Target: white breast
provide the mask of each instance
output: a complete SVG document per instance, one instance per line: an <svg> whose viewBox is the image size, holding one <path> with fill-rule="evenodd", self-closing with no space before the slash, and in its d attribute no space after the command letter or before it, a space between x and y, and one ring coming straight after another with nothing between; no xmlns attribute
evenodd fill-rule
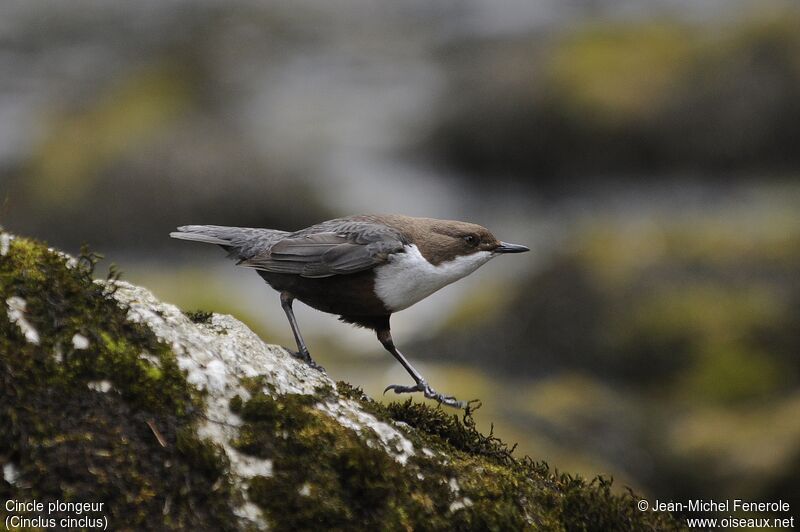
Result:
<svg viewBox="0 0 800 532"><path fill-rule="evenodd" d="M388 263L375 269L375 293L389 310L395 312L409 307L447 285L468 275L492 258L492 252L482 251L458 257L451 261L441 263L435 266L426 260L419 251L416 245L406 245L405 252L391 255Z"/></svg>

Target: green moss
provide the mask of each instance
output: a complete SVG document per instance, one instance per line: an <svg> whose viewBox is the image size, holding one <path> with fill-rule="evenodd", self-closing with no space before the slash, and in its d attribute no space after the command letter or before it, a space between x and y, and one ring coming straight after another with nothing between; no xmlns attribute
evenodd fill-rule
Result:
<svg viewBox="0 0 800 532"><path fill-rule="evenodd" d="M194 470L204 474L211 482L225 481L229 466L227 456L221 447L208 440L199 439L195 431L190 427L183 427L178 430L176 437L176 449L183 455Z"/></svg>
<svg viewBox="0 0 800 532"><path fill-rule="evenodd" d="M298 530L314 526L324 529L346 529L359 522L365 527L382 528L387 523L397 523L400 530L405 518L395 497L397 489L390 481L399 475L401 468L387 453L377 447L368 447L355 432L344 427L329 416L314 407L316 396L292 394L281 396L279 401L263 393L241 403L237 410L245 421L235 446L245 452L273 460L273 477L252 479L249 495L266 513L272 526L278 530Z"/></svg>
<svg viewBox="0 0 800 532"><path fill-rule="evenodd" d="M218 451L197 439L195 428L201 403L199 393L187 384L173 353L144 326L129 322L107 287L93 282L93 272L99 256L84 251L74 267L68 267L66 258L48 250L42 243L15 237L6 256L0 257L0 422L0 454L16 465L20 475L15 485L0 482L0 499L89 501L106 502L108 521L114 528L143 529L162 522L165 529L207 528L231 529L238 521L231 511L231 492L225 462ZM39 344L28 342L18 326L8 319L6 301L13 296L26 301L25 319L38 331ZM112 388L105 394L89 387L90 382L108 381ZM74 349L73 338L78 333L89 340L87 349Z"/></svg>
<svg viewBox="0 0 800 532"><path fill-rule="evenodd" d="M272 528L279 530L317 529L346 530L530 530L542 528L555 530L678 529L678 524L665 514L643 514L636 509L632 494L616 495L610 491L610 482L600 478L591 482L551 473L546 464L513 458L512 449L491 435L479 434L469 411L461 419L445 411L409 401L383 406L368 399L360 390L340 381L336 386L340 395L354 400L379 419L401 421L414 428L403 431L417 452L403 466L381 448L378 440L356 434L315 407L316 397L289 394L276 399L260 392L247 401L235 398L231 408L245 420L236 447L244 452L273 460L273 476L252 479L248 496L264 510Z"/></svg>
<svg viewBox="0 0 800 532"><path fill-rule="evenodd" d="M211 312L200 310L196 311L189 311L185 312L186 316L194 323L203 323L205 324L210 323L211 318L214 314Z"/></svg>

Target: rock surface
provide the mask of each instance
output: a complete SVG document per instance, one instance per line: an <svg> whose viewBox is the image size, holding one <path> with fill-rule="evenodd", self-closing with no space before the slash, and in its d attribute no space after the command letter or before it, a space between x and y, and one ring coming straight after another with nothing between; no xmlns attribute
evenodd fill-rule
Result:
<svg viewBox="0 0 800 532"><path fill-rule="evenodd" d="M248 328L230 316L202 313L189 314L158 300L146 289L113 279L92 280L97 256L86 253L74 260L37 242L1 233L0 253L0 459L3 465L0 499L44 502L104 503L102 510L77 513L0 509L2 518L104 519L113 530L255 530L259 529L504 530L540 529L645 530L681 528L669 515L637 511L635 495L614 493L605 479L586 480L552 473L545 464L514 457L505 443L476 431L471 417L409 401L380 406L346 383L334 383L326 374L306 366L281 347L265 344Z"/></svg>

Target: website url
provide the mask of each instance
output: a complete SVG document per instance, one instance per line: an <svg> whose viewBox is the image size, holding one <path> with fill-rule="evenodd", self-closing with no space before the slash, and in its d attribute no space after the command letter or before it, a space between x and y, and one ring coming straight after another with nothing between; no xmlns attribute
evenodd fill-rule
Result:
<svg viewBox="0 0 800 532"><path fill-rule="evenodd" d="M795 528L794 516L786 518L747 518L727 517L718 519L716 518L687 518L687 527L692 528L710 529L713 528Z"/></svg>

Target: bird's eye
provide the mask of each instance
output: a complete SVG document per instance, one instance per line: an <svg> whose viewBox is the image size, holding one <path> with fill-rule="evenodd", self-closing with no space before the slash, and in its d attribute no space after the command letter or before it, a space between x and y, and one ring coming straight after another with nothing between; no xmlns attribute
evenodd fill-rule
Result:
<svg viewBox="0 0 800 532"><path fill-rule="evenodd" d="M475 235L470 234L465 236L464 235L464 239L467 244L471 246L477 246L479 242L479 238Z"/></svg>

